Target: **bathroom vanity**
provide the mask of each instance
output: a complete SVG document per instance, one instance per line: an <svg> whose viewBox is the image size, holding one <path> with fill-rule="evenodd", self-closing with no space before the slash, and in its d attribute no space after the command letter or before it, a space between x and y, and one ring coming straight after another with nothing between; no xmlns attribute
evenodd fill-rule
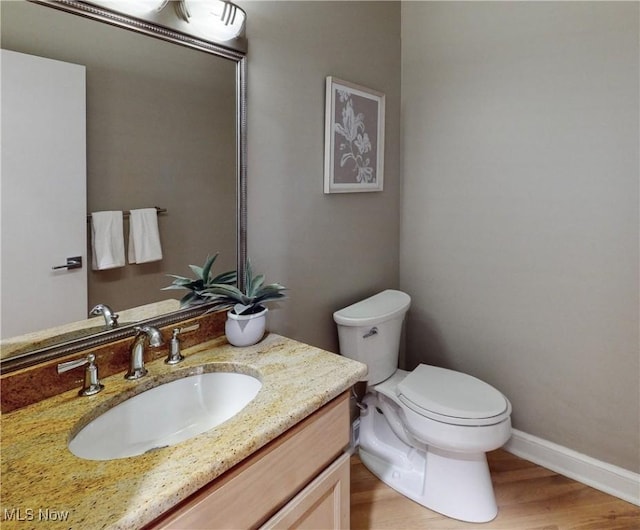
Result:
<svg viewBox="0 0 640 530"><path fill-rule="evenodd" d="M366 374L365 365L271 333L260 344L245 348L232 348L223 337L183 350L186 358L180 365L168 366L160 359L147 363L149 375L136 382L126 381L120 373L101 379L106 389L91 397L79 397L74 389L2 415L2 480L1 517L3 528L45 527L50 528L173 528L324 527L343 528L349 525L349 458L343 451L349 442L349 388ZM139 456L105 461L84 460L73 455L67 448L68 439L98 415L124 399L157 385L177 378L210 371L249 373L262 381L262 389L243 410L219 426L183 442L153 450Z"/></svg>

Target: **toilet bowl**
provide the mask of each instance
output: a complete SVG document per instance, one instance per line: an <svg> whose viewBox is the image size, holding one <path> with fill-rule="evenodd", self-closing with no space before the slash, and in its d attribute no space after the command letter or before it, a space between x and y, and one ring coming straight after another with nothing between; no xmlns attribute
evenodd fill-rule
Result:
<svg viewBox="0 0 640 530"><path fill-rule="evenodd" d="M401 291L387 290L374 296L335 312L334 319L338 327L341 354L367 364L369 369L367 393L362 401L359 437L359 453L362 463L391 488L426 507L450 517L464 521L478 523L491 521L498 513L485 452L501 447L511 436L510 403L499 391L475 377L448 369L420 364L412 372L396 369L403 319L410 305L410 297Z"/></svg>

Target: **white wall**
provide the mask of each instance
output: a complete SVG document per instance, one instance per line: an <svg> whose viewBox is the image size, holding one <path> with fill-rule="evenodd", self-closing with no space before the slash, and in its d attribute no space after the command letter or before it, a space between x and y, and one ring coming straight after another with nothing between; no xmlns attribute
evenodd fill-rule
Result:
<svg viewBox="0 0 640 530"><path fill-rule="evenodd" d="M425 362L467 371L495 385L512 400L515 428L633 471L640 472L639 307L638 283L639 67L639 4L606 2L402 2L402 143L403 181L401 220L400 284L414 299L407 326L407 365Z"/></svg>

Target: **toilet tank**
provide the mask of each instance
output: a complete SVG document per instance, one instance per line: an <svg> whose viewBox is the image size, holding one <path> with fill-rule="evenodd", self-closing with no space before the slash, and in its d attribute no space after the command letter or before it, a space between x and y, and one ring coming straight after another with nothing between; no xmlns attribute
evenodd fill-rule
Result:
<svg viewBox="0 0 640 530"><path fill-rule="evenodd" d="M386 290L380 293L335 312L333 316L338 328L340 352L343 356L362 362L368 366L368 385L374 385L390 377L397 369L398 357L403 320L412 300L406 293L395 290Z"/></svg>

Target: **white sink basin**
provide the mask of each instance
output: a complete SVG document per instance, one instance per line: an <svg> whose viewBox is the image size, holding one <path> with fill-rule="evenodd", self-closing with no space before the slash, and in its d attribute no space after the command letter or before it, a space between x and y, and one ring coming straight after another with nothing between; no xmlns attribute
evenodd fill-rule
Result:
<svg viewBox="0 0 640 530"><path fill-rule="evenodd" d="M255 398L263 383L251 375L227 372L213 372L186 377L163 384L135 396L110 409L86 425L68 444L70 451L78 457L91 460L110 460L138 455L181 442L216 427L238 413Z"/></svg>

